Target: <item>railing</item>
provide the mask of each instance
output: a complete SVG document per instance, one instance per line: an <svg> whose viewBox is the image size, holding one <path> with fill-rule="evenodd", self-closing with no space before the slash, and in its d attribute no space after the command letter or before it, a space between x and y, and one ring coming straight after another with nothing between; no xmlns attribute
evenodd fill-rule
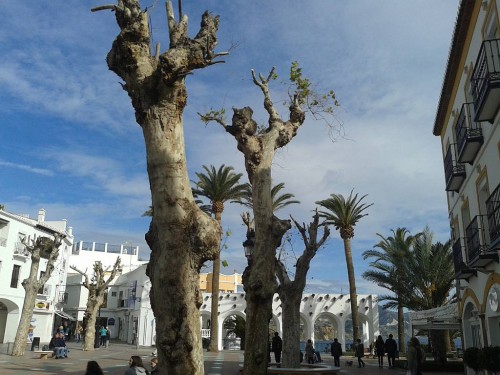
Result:
<svg viewBox="0 0 500 375"><path fill-rule="evenodd" d="M105 252L106 250L106 244L102 243L95 243L94 246L94 251L97 252Z"/></svg>
<svg viewBox="0 0 500 375"><path fill-rule="evenodd" d="M465 166L462 164L456 163L453 153L452 149L452 145L449 145L444 161L445 176L446 182L446 190L451 191L458 191L462 181L458 180L459 181L454 181L455 176L461 176L462 179L465 179Z"/></svg>
<svg viewBox="0 0 500 375"><path fill-rule="evenodd" d="M500 81L500 39L496 39L494 40L487 40L483 41L474 69L471 81L471 87L476 115L476 120L479 120L482 108L485 103L488 92L491 84ZM489 119L480 119L484 121Z"/></svg>
<svg viewBox="0 0 500 375"><path fill-rule="evenodd" d="M210 338L211 336L210 329L201 329L201 336L205 338Z"/></svg>
<svg viewBox="0 0 500 375"><path fill-rule="evenodd" d="M468 140L477 139L482 137L482 131L480 123L473 121L474 113L473 103L464 103L458 117L455 129L455 133L457 145L458 153L458 159L461 161ZM463 160L463 162L469 162L473 160Z"/></svg>
<svg viewBox="0 0 500 375"><path fill-rule="evenodd" d="M462 249L461 239L459 237L453 244L452 248L453 254L453 258L455 270L455 274L459 274L466 263L463 258Z"/></svg>
<svg viewBox="0 0 500 375"><path fill-rule="evenodd" d="M481 254L487 251L487 245L485 242L485 231L486 229L483 221L484 215L476 215L472 220L466 229L466 245L468 257L469 261L473 262Z"/></svg>
<svg viewBox="0 0 500 375"><path fill-rule="evenodd" d="M490 243L493 247L500 243L500 185L498 185L486 202L487 214Z"/></svg>

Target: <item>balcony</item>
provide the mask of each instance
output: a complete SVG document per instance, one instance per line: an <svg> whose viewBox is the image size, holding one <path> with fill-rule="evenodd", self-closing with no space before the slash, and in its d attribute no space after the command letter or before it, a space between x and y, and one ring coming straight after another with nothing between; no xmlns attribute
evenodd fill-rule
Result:
<svg viewBox="0 0 500 375"><path fill-rule="evenodd" d="M465 165L457 162L454 154L452 144L448 148L444 161L445 175L446 187L445 191L453 191L458 192L460 188L466 177Z"/></svg>
<svg viewBox="0 0 500 375"><path fill-rule="evenodd" d="M486 201L486 205L488 226L488 230L490 242L490 250L496 250L500 249L500 185L498 185L491 195Z"/></svg>
<svg viewBox="0 0 500 375"><path fill-rule="evenodd" d="M469 263L468 265L475 268L482 269L494 261L498 262L498 254L496 250L492 251L490 247L488 228L488 224L486 219L486 215L476 215L466 229L466 246Z"/></svg>
<svg viewBox="0 0 500 375"><path fill-rule="evenodd" d="M474 113L473 103L464 103L462 106L455 128L455 135L457 143L458 159L458 163L467 163L472 164L481 147L484 142L484 139L480 123L473 121Z"/></svg>
<svg viewBox="0 0 500 375"><path fill-rule="evenodd" d="M472 275L476 276L478 271L469 268L466 261L463 257L463 253L462 249L463 249L462 241L459 237L455 242L452 247L455 272L455 278L468 280Z"/></svg>
<svg viewBox="0 0 500 375"><path fill-rule="evenodd" d="M13 252L14 257L22 260L26 262L27 259L31 257L31 256L30 252L26 249L26 245L24 243L20 242L16 242L15 245L14 250L14 254Z"/></svg>
<svg viewBox="0 0 500 375"><path fill-rule="evenodd" d="M475 121L479 122L486 121L492 123L499 108L500 104L500 39L483 41L474 69L471 80L471 88L474 102L475 116Z"/></svg>

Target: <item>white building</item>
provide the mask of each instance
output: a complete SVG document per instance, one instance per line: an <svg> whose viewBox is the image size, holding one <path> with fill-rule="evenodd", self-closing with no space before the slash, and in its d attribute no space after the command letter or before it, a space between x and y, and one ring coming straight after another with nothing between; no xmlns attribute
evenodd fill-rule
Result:
<svg viewBox="0 0 500 375"><path fill-rule="evenodd" d="M500 49L500 26L499 22L500 4L498 0L479 1L461 0L434 126L433 133L441 138L450 224L452 230L453 252L459 300L457 313L463 329L464 348L500 345L500 267L499 263L500 241Z"/></svg>
<svg viewBox="0 0 500 375"><path fill-rule="evenodd" d="M23 241L30 242L40 237L47 237L52 238L55 233L65 236L59 250L59 255L52 275L38 295L34 308L31 337L39 337L42 342L49 341L55 324L62 316L68 318L62 310L62 304L66 292L65 287L68 264L67 260L73 244L72 228L67 226L66 220L54 221L45 221L45 209L40 209L36 221L24 215L17 215L0 209L0 343L14 342L24 302L25 291L21 283L29 276L31 263L30 253L26 250ZM41 259L39 272L44 272L48 260Z"/></svg>

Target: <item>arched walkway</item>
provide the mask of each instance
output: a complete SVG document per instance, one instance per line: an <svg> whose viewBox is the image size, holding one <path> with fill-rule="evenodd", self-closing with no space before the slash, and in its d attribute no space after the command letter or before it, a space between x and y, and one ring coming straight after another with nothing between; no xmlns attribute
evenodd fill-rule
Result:
<svg viewBox="0 0 500 375"><path fill-rule="evenodd" d="M17 327L19 322L20 314L20 308L13 302L9 300L4 298L0 298L0 344L9 341L13 341L15 337L16 328L12 329L12 327Z"/></svg>

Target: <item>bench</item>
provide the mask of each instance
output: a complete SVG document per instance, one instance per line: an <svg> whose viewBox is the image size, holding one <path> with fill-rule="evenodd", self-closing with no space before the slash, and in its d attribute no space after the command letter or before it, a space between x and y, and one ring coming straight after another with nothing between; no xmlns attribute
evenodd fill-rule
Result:
<svg viewBox="0 0 500 375"><path fill-rule="evenodd" d="M339 367L324 365L320 364L316 365L308 364L310 365L302 364L300 368L293 368L273 367L269 367L267 373L270 374L283 375L304 374L325 375L332 374L336 374L340 371Z"/></svg>
<svg viewBox="0 0 500 375"><path fill-rule="evenodd" d="M53 356L53 351L51 350L49 351L34 351L35 354L40 354L40 359L47 359L49 354L52 354Z"/></svg>

